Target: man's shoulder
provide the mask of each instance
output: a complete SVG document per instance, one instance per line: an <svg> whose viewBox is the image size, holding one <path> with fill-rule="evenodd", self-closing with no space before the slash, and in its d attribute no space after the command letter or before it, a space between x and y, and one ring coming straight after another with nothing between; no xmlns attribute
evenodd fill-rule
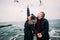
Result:
<svg viewBox="0 0 60 40"><path fill-rule="evenodd" d="M43 18L43 21L49 21L45 18Z"/></svg>

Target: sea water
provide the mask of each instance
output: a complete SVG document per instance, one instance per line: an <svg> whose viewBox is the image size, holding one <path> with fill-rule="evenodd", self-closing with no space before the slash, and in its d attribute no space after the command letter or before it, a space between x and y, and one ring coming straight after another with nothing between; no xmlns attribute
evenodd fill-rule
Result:
<svg viewBox="0 0 60 40"><path fill-rule="evenodd" d="M10 40L14 38L14 39L19 40L23 40L24 38L24 22L0 22L0 26L2 24L9 24L9 23L13 25L11 26L0 28L0 40ZM60 30L60 20L49 20L49 28L50 36L55 35L56 36L60 36L60 31L58 32L53 31L56 30ZM36 37L34 35L34 40L36 40ZM57 40L55 38L51 40ZM54 33L55 33L55 34L54 35ZM60 40L60 39L59 38L59 40Z"/></svg>

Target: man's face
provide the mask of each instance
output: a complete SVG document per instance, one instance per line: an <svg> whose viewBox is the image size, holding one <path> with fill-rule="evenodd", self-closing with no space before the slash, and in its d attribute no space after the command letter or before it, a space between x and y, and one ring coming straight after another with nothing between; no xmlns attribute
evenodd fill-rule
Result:
<svg viewBox="0 0 60 40"><path fill-rule="evenodd" d="M41 13L38 13L38 19L41 19L43 17L43 13L39 12Z"/></svg>

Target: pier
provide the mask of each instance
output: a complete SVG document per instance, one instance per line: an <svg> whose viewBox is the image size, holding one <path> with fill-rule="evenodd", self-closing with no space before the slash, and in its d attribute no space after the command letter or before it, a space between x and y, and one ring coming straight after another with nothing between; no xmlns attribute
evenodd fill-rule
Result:
<svg viewBox="0 0 60 40"><path fill-rule="evenodd" d="M4 25L0 25L0 28L5 27L12 26L12 24L2 24Z"/></svg>

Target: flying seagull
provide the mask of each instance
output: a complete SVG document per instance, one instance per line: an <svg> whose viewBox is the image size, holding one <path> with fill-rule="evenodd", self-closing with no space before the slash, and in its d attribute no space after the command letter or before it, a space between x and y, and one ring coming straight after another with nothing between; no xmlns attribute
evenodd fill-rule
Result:
<svg viewBox="0 0 60 40"><path fill-rule="evenodd" d="M15 0L13 1L18 3L20 1L17 0Z"/></svg>

